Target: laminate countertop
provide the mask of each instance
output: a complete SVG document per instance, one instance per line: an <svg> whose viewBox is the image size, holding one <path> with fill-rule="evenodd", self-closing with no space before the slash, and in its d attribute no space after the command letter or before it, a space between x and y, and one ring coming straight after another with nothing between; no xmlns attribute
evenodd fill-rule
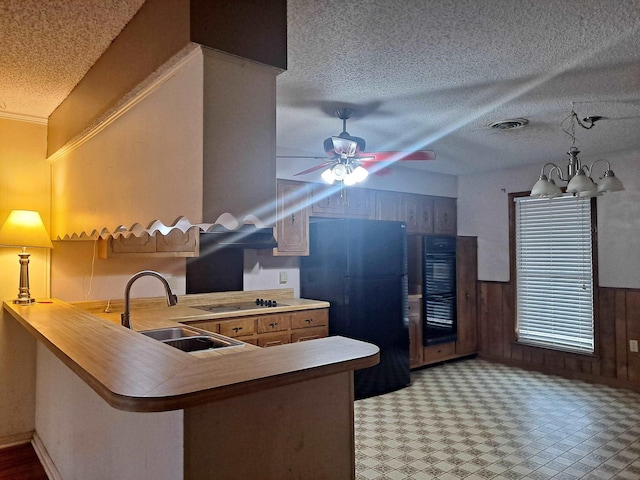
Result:
<svg viewBox="0 0 640 480"><path fill-rule="evenodd" d="M56 299L41 301L27 306L4 302L4 310L19 322L114 408L129 411L149 412L182 409L269 388L305 381L324 376L373 366L379 362L379 350L377 346L361 341L335 336L270 348L260 348L247 344L222 350L193 354L170 347L134 331L176 325L179 321L233 317L239 316L238 312L213 314L192 307L204 301L223 304L249 299L245 291L236 295L189 295L180 297L178 306L168 308L162 299L134 299L131 304L131 319L134 330L122 327L119 323L122 302L84 302L72 304ZM287 306L255 309L246 315L272 313L328 307L326 302L288 298Z"/></svg>

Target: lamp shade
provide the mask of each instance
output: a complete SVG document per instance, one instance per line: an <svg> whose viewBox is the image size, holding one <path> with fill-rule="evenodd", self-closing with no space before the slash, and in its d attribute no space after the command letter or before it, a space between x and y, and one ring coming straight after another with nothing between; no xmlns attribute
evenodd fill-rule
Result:
<svg viewBox="0 0 640 480"><path fill-rule="evenodd" d="M576 193L588 192L596 190L596 186L590 177L586 176L584 170L580 169L576 175L572 178L567 186L567 192Z"/></svg>
<svg viewBox="0 0 640 480"><path fill-rule="evenodd" d="M541 175L540 179L536 183L532 189L530 194L532 197L549 198L561 196L562 192L560 188L551 180L547 179L546 175Z"/></svg>
<svg viewBox="0 0 640 480"><path fill-rule="evenodd" d="M597 192L610 192L621 191L625 189L622 183L614 174L611 170L607 170L607 171L602 179L599 183L597 187Z"/></svg>
<svg viewBox="0 0 640 480"><path fill-rule="evenodd" d="M35 211L19 210L12 210L8 217L0 229L0 245L19 247L30 247L53 248L53 245L47 232L39 213Z"/></svg>

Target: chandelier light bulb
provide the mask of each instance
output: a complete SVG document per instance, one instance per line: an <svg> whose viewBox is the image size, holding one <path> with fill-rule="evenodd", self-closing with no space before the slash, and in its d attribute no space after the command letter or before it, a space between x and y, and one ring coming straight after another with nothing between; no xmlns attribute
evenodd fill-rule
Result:
<svg viewBox="0 0 640 480"><path fill-rule="evenodd" d="M321 177L326 183L330 184L333 184L335 179L331 168L327 168L321 175Z"/></svg>

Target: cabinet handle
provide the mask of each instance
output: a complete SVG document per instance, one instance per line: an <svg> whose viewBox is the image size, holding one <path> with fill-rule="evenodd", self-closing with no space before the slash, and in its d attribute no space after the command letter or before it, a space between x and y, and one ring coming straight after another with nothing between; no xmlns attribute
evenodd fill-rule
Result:
<svg viewBox="0 0 640 480"><path fill-rule="evenodd" d="M244 328L242 327L233 327L232 330L236 333L237 333Z"/></svg>
<svg viewBox="0 0 640 480"><path fill-rule="evenodd" d="M293 225L295 222L295 213L292 213L291 216L291 224Z"/></svg>
<svg viewBox="0 0 640 480"><path fill-rule="evenodd" d="M313 319L305 319L304 321L309 324L311 324L313 321Z"/></svg>
<svg viewBox="0 0 640 480"><path fill-rule="evenodd" d="M268 325L272 328L275 328L276 327L278 323L276 322L272 323L271 323Z"/></svg>

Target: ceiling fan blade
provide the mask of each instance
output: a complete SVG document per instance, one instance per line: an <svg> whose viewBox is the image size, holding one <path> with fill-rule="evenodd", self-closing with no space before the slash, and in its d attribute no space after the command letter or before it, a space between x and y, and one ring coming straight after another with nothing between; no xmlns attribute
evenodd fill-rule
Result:
<svg viewBox="0 0 640 480"><path fill-rule="evenodd" d="M287 158L304 159L325 160L326 160L327 156L312 156L292 155L276 155L276 158Z"/></svg>
<svg viewBox="0 0 640 480"><path fill-rule="evenodd" d="M315 166L303 171L299 172L293 175L296 176L306 174L323 168L336 162L332 161L334 160L326 162Z"/></svg>
<svg viewBox="0 0 640 480"><path fill-rule="evenodd" d="M367 152L367 154L375 157L375 161L387 162L400 161L422 161L435 160L436 156L435 152L431 150L422 150L424 151L403 152L399 151L379 152Z"/></svg>

